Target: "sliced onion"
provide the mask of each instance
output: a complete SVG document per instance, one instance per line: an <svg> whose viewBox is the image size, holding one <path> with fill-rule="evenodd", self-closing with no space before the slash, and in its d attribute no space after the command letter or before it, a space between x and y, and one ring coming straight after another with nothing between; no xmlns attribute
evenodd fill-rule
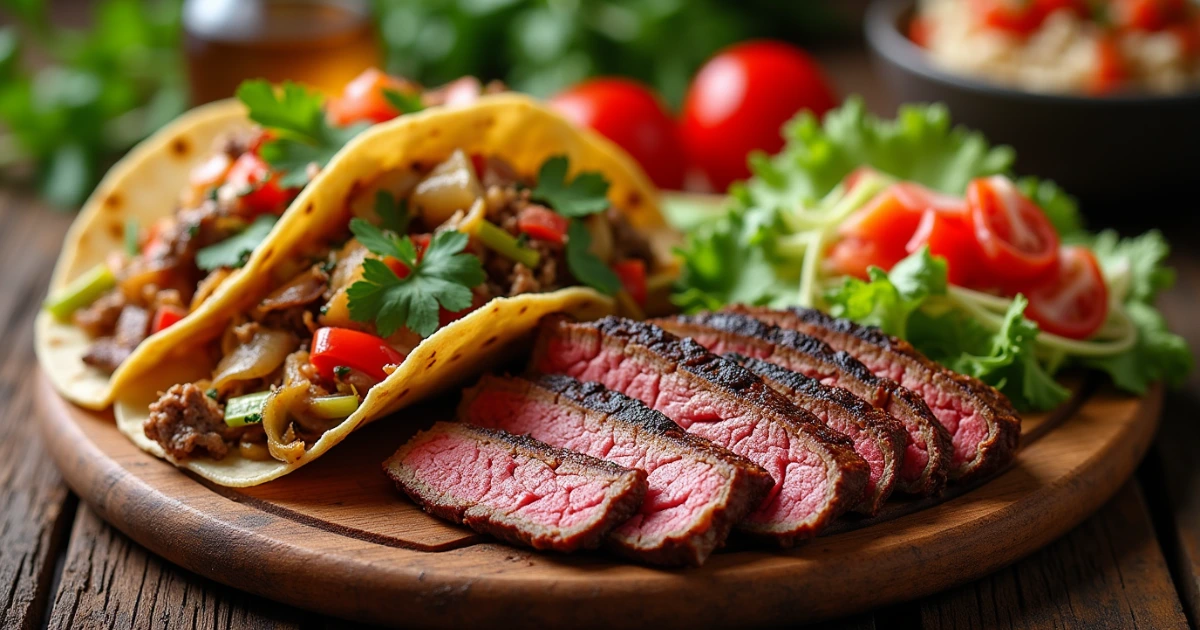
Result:
<svg viewBox="0 0 1200 630"><path fill-rule="evenodd" d="M287 355L295 349L298 344L297 338L291 332L262 328L256 331L249 342L236 347L222 358L218 364L212 385L215 389L222 390L232 382L258 379L270 375L282 365Z"/></svg>
<svg viewBox="0 0 1200 630"><path fill-rule="evenodd" d="M282 310L297 306L306 305L320 298L325 291L327 282L325 274L315 268L310 268L295 277L287 283L274 291L260 302L257 309L261 314L276 310Z"/></svg>
<svg viewBox="0 0 1200 630"><path fill-rule="evenodd" d="M461 150L456 150L448 159L434 168L426 178L419 183L410 198L410 207L424 218L426 226L432 228L440 225L452 217L456 211L469 209L475 201L483 196L483 190L473 169L471 162Z"/></svg>
<svg viewBox="0 0 1200 630"><path fill-rule="evenodd" d="M304 441L296 437L290 427L292 410L307 405L309 386L308 381L301 381L294 384L286 385L274 391L264 404L262 426L267 437L267 446L272 457L286 463L294 463L304 455L305 447Z"/></svg>

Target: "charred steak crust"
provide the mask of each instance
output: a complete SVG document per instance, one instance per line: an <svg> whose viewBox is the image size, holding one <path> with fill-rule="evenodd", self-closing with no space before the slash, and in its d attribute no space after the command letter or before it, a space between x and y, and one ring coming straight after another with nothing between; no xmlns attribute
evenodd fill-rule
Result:
<svg viewBox="0 0 1200 630"><path fill-rule="evenodd" d="M952 435L955 457L950 472L951 477L958 480L967 480L988 475L1011 462L1019 446L1021 420L1008 398L993 387L973 377L955 372L929 359L904 340L888 335L877 328L865 326L812 309L794 308L787 311L772 311L768 309L740 307L733 309L767 320L776 325L820 337L832 345L864 359L876 356L894 366L902 375L926 383L948 398L958 401L961 407L975 411L986 427L986 432L964 444L966 436L961 430Z"/></svg>
<svg viewBox="0 0 1200 630"><path fill-rule="evenodd" d="M564 422L552 414L541 416L542 427L530 434L549 443L600 457L615 446L619 451L615 456L644 462L653 457L666 458L646 467L650 493L658 493L671 506L656 506L649 496L638 517L616 528L606 539L607 546L625 556L650 564L701 566L711 552L722 545L734 525L760 504L775 482L766 471L749 460L687 432L664 415L631 398L595 383L585 383L564 375L545 375L528 378L484 376L476 386L466 391L458 413L460 420L513 430L514 424L528 430L530 425L519 418L504 417L505 409L484 398L486 406L477 406L475 401L492 389L513 393L527 399L578 410L608 426L612 434L582 429L566 440L554 436L554 427L543 424ZM689 488L683 497L672 486L683 480L703 484L713 473L722 477L718 488ZM669 531L655 531L665 519L660 517L671 514ZM685 523L679 524L672 514L689 509ZM574 441L596 436L586 449ZM611 441L616 434L619 447Z"/></svg>
<svg viewBox="0 0 1200 630"><path fill-rule="evenodd" d="M861 498L870 474L866 462L855 453L849 439L827 427L810 413L794 406L746 369L711 353L691 339L681 339L651 324L610 316L590 323L570 323L564 317L550 317L543 322L534 351L533 368L545 372L557 371L551 349L556 339L578 338L585 341L590 338L602 347L616 348L627 358L641 357L660 367L659 378L678 373L689 375L687 380L720 399L751 410L760 421L791 436L820 459L826 472L827 487L819 505L800 521L774 522L750 518L739 526L750 533L771 538L782 546L790 546L799 540L815 536L822 528L855 505ZM768 507L778 496L771 495L752 517Z"/></svg>
<svg viewBox="0 0 1200 630"><path fill-rule="evenodd" d="M637 512L643 501L647 488L646 473L568 450L555 448L531 438L459 423L440 422L416 435L383 464L384 471L394 483L428 513L511 543L564 552L598 547L607 533ZM437 474L438 470L423 470L410 461L412 455L428 443L446 435L503 458L515 466L485 467L472 462L440 461L441 466L453 467L456 475L508 474L503 478L492 476L486 482L490 488L510 482L515 486L514 469L524 462L539 462L539 467L551 472L552 482L557 482L566 476L601 484L605 493L600 503L581 508L595 512L567 526L543 523L520 513L526 505L504 506L490 505L479 499L454 495L438 487L438 480L425 478ZM538 479L537 490L542 491L547 479ZM550 517L564 518L565 512L559 512ZM520 487L526 496L534 489ZM527 497L535 503L542 497Z"/></svg>
<svg viewBox="0 0 1200 630"><path fill-rule="evenodd" d="M786 330L742 313L732 312L711 312L694 315L663 318L653 322L676 334L690 336L708 331L740 338L775 350L780 349L831 368L839 374L839 385L850 390L868 403L886 411L905 425L910 440L920 440L922 449L929 457L917 476L899 479L897 486L903 492L919 495L934 495L940 493L947 480L952 447L950 435L919 396L890 379L879 377L846 351L836 351L820 339L792 330ZM866 392L855 392L854 382L873 392L865 398Z"/></svg>
<svg viewBox="0 0 1200 630"><path fill-rule="evenodd" d="M837 414L844 420L857 426L873 443L883 460L879 479L867 492L855 510L868 515L875 515L894 489L903 457L907 435L903 425L886 413L864 401L843 388L825 385L815 379L762 360L731 353L723 356L753 372L778 391L796 402L797 406L810 409L822 406L830 415Z"/></svg>

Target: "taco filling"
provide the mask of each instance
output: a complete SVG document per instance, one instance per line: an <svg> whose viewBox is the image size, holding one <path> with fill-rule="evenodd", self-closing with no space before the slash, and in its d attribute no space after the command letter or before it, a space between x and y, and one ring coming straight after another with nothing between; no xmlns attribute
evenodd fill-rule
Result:
<svg viewBox="0 0 1200 630"><path fill-rule="evenodd" d="M280 93L264 81L245 82L237 93L257 127L231 131L219 140L211 155L192 170L187 187L179 195L174 213L147 226L130 219L125 224L125 249L110 254L107 260L49 299L45 308L60 320L71 321L94 341L81 358L84 363L111 375L145 338L176 323L204 302L237 269L241 267L300 191L343 144L367 127L432 105L466 105L485 92L503 90L497 83L484 87L470 76L428 92L412 82L369 70L349 84L341 97L327 102L320 94L286 83Z"/></svg>
<svg viewBox="0 0 1200 630"><path fill-rule="evenodd" d="M273 280L275 289L251 308L236 314L221 337L204 349L215 366L209 379L169 387L152 406L142 430L176 461L197 457L220 459L235 451L245 458L296 462L320 436L352 414L370 389L387 378L423 339L494 299L582 286L616 297L619 310L637 317L652 294L666 290L672 275L656 258L646 237L633 228L607 198L609 183L599 172L581 172L569 178L567 157L549 157L533 177L519 174L500 157L454 152L438 165L417 165L381 174L346 200L344 228L312 251L299 252Z"/></svg>

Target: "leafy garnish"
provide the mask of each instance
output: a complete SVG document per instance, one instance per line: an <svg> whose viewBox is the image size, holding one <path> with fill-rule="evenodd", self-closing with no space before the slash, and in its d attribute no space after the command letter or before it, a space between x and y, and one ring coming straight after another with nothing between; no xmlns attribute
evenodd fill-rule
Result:
<svg viewBox="0 0 1200 630"><path fill-rule="evenodd" d="M347 291L351 320L362 322L374 322L379 336L388 337L403 326L422 337L427 337L438 329L438 306L456 313L472 305L472 288L484 282L486 277L479 257L463 252L469 240L466 234L455 231L444 231L435 235L420 259L410 238L381 230L358 218L351 220L351 230L362 244L372 253L384 257L395 257L409 269L408 274L401 279L383 260L369 258L363 261L363 279L354 283Z"/></svg>
<svg viewBox="0 0 1200 630"><path fill-rule="evenodd" d="M906 336L909 318L930 295L945 295L947 284L947 263L943 258L930 256L929 247L923 247L920 251L896 264L890 273L873 266L868 269L869 281L847 277L842 287L827 294L831 314L864 324L878 327L888 334L899 336Z"/></svg>
<svg viewBox="0 0 1200 630"><path fill-rule="evenodd" d="M124 227L123 243L125 253L131 257L136 256L140 251L140 230L138 221L132 217L126 220Z"/></svg>
<svg viewBox="0 0 1200 630"><path fill-rule="evenodd" d="M277 220L275 215L262 215L241 232L224 240L201 249L197 251L195 260L198 267L206 271L211 271L221 267L238 268L245 264L256 247L265 240Z"/></svg>
<svg viewBox="0 0 1200 630"><path fill-rule="evenodd" d="M407 206L407 200L403 199L397 200L395 196L386 191L381 190L376 193L375 211L381 222L381 227L385 230L389 230L397 234L402 234L406 233L411 218Z"/></svg>
<svg viewBox="0 0 1200 630"><path fill-rule="evenodd" d="M259 153L274 169L285 174L279 181L283 187L301 187L308 183L310 164L322 168L351 139L370 125L359 124L341 128L329 125L324 112L324 95L291 82L284 82L278 92L269 82L262 80L244 81L237 90L237 97L247 106L249 118L278 136L263 144Z"/></svg>
<svg viewBox="0 0 1200 630"><path fill-rule="evenodd" d="M610 205L606 195L610 184L600 172L581 172L569 181L567 180L568 158L560 155L547 159L539 169L537 185L531 192L532 199L547 204L560 215L571 218L578 218L606 210Z"/></svg>
<svg viewBox="0 0 1200 630"><path fill-rule="evenodd" d="M568 226L568 239L565 250L566 258L569 270L576 280L607 295L615 295L621 288L620 279L608 266L590 251L591 237L585 225L579 219L573 219Z"/></svg>
<svg viewBox="0 0 1200 630"><path fill-rule="evenodd" d="M1070 196L1052 181L1039 179L1034 177L1022 177L1017 183L1021 192L1035 202L1044 212L1048 219L1062 238L1070 238L1082 234L1084 226L1083 219L1075 199Z"/></svg>
<svg viewBox="0 0 1200 630"><path fill-rule="evenodd" d="M422 111L425 107L422 102L420 93L414 92L408 93L390 89L384 89L382 93L391 106L397 110L401 115L415 113Z"/></svg>

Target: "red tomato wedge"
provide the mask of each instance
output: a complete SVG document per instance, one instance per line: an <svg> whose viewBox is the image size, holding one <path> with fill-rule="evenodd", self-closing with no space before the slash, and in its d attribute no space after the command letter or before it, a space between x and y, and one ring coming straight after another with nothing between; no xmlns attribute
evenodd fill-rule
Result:
<svg viewBox="0 0 1200 630"><path fill-rule="evenodd" d="M187 313L183 308L176 306L165 305L157 308L152 319L151 330L151 334L155 334L173 325L183 319Z"/></svg>
<svg viewBox="0 0 1200 630"><path fill-rule="evenodd" d="M991 279L995 280L997 286L1021 284L1052 272L1058 263L1059 236L1040 208L1023 196L1012 181L1002 175L974 180L968 187L967 200L971 226L981 254L981 262Z"/></svg>
<svg viewBox="0 0 1200 630"><path fill-rule="evenodd" d="M279 176L272 173L270 167L264 160L254 153L244 153L232 164L225 182L241 192L241 201L250 215L267 214L281 214L296 191L282 188L279 183Z"/></svg>
<svg viewBox="0 0 1200 630"><path fill-rule="evenodd" d="M647 298L647 283L645 262L639 259L628 259L613 264L612 269L621 281L623 287L639 305L644 305Z"/></svg>
<svg viewBox="0 0 1200 630"><path fill-rule="evenodd" d="M359 122L382 123L397 117L400 113L388 100L384 94L385 90L407 93L414 91L415 86L403 80L389 75L375 68L369 68L346 85L341 96L330 100L327 105L327 111L330 121L337 126L346 126Z"/></svg>
<svg viewBox="0 0 1200 630"><path fill-rule="evenodd" d="M1108 292L1100 267L1093 253L1085 247L1067 246L1061 249L1057 271L1053 276L1031 288L1027 293L1029 303L1025 314L1046 332L1074 339L1085 339L1093 335L1105 322L1108 312Z"/></svg>
<svg viewBox="0 0 1200 630"><path fill-rule="evenodd" d="M529 205L520 211L517 218L517 224L518 230L532 238L558 244L563 243L569 227L569 221L564 217L543 206Z"/></svg>
<svg viewBox="0 0 1200 630"><path fill-rule="evenodd" d="M931 254L945 259L947 263L949 283L960 286L972 286L973 280L979 276L979 252L977 244L973 237L970 221L965 210L951 211L941 210L931 207L922 214L919 225L905 248L909 255L928 245Z"/></svg>
<svg viewBox="0 0 1200 630"><path fill-rule="evenodd" d="M932 209L938 212L963 213L964 202L957 198L932 191L914 183L905 182L893 185L878 195L864 207L856 211L842 223L838 231L842 237L854 241L838 249L839 258L847 263L856 259L870 260L872 264L888 269L909 254L908 245L918 227L926 210ZM870 252L860 251L851 255L851 248L860 249L867 243L871 243ZM853 275L865 277L866 267L854 271Z"/></svg>
<svg viewBox="0 0 1200 630"><path fill-rule="evenodd" d="M404 361L404 355L393 349L382 339L371 334L344 328L324 327L316 330L313 338L310 356L310 362L325 379L332 380L336 378L335 370L339 367L347 367L357 370L378 381L384 380L388 375L383 368L387 365L398 365Z"/></svg>

